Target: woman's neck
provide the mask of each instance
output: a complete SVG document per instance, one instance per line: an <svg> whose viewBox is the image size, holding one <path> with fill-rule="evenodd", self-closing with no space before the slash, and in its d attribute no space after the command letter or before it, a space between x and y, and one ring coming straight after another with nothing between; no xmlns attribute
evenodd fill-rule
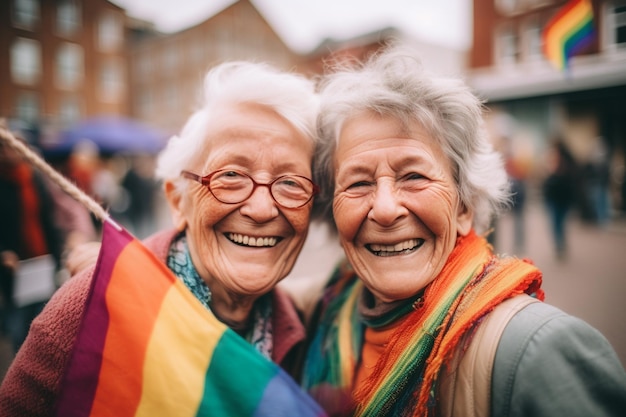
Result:
<svg viewBox="0 0 626 417"><path fill-rule="evenodd" d="M223 289L215 288L211 287L212 297L210 308L214 315L221 321L237 332L241 332L247 330L251 324L251 316L255 301L258 299L258 296L244 296L237 294L233 294Z"/></svg>

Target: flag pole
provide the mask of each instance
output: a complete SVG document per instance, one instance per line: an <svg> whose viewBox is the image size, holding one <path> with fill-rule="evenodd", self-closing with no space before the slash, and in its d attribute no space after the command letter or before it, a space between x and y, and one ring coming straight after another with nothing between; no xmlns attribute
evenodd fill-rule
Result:
<svg viewBox="0 0 626 417"><path fill-rule="evenodd" d="M98 218L103 222L108 222L114 226L117 230L123 230L110 216L105 209L78 187L53 168L38 154L31 149L22 141L18 139L4 126L0 125L0 139L26 159L30 163L36 167L46 175L64 191L84 206Z"/></svg>

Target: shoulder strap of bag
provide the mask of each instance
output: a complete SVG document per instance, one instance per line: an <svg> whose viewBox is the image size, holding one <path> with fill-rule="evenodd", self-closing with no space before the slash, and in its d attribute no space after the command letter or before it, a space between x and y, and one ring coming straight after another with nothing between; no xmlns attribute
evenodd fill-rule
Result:
<svg viewBox="0 0 626 417"><path fill-rule="evenodd" d="M490 416L492 370L496 352L500 338L510 319L529 304L540 301L526 294L522 294L504 301L491 312L471 335L471 341L465 352L461 352L465 344L462 340L452 361L440 376L439 397L438 404L440 417L486 417Z"/></svg>

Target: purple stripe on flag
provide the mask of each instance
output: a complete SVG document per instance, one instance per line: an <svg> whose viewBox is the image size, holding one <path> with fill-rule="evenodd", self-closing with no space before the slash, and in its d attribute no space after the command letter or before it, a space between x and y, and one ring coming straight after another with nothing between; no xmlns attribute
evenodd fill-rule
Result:
<svg viewBox="0 0 626 417"><path fill-rule="evenodd" d="M277 373L268 383L265 389L262 397L254 413L254 417L291 417L295 416L302 417L322 417L326 415L319 405L306 393L280 368Z"/></svg>
<svg viewBox="0 0 626 417"><path fill-rule="evenodd" d="M93 400L95 395L98 379L92 376L99 374L101 365L103 349L108 327L109 319L105 296L115 263L120 253L133 238L126 230L118 231L110 223L105 221L103 225L103 233L102 244L99 256L92 279L90 295L86 302L85 313L79 331L70 363L62 383L62 391L58 399L56 416L71 417L88 416L91 410Z"/></svg>

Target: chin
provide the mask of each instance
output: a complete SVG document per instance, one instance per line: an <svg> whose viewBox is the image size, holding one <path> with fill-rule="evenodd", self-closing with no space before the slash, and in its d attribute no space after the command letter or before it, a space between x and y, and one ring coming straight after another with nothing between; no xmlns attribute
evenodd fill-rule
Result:
<svg viewBox="0 0 626 417"><path fill-rule="evenodd" d="M430 281L426 281L416 280L415 273L411 276L402 277L402 273L397 273L392 270L384 271L383 277L393 279L391 283L385 279L384 281L369 281L374 282L378 285L369 285L365 279L364 281L370 290L376 297L378 299L385 302L396 301L412 297L419 293L427 286Z"/></svg>
<svg viewBox="0 0 626 417"><path fill-rule="evenodd" d="M380 301L390 303L388 302L393 302L405 299L410 298L417 294L421 290L417 290L412 292L408 292L404 289L396 292L394 291L388 291L388 290L383 293L378 293L377 296L375 292L375 297Z"/></svg>
<svg viewBox="0 0 626 417"><path fill-rule="evenodd" d="M253 293L263 292L267 292L277 285L276 284L282 280L285 274L278 274L275 270L269 271L263 268L254 268L254 269L240 275L236 279L237 284L238 282L240 288L249 290ZM258 277L264 277L261 279Z"/></svg>

